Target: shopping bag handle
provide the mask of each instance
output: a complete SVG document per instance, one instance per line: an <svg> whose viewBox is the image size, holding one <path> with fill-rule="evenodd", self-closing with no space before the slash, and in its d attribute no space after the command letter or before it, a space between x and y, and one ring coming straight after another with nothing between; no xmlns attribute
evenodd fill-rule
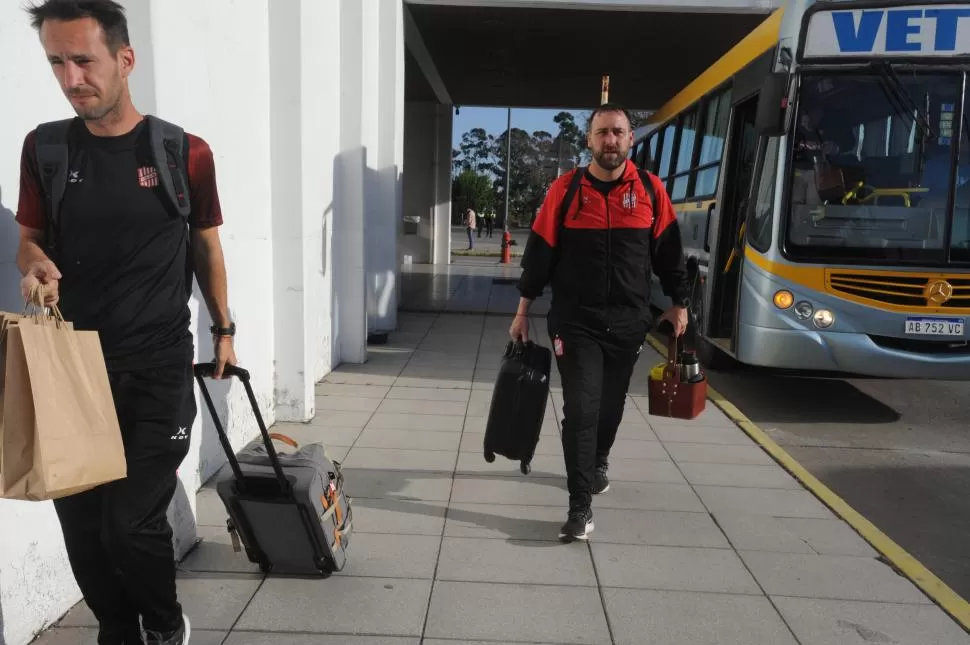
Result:
<svg viewBox="0 0 970 645"><path fill-rule="evenodd" d="M228 363L224 366L223 373L224 377L235 377L244 382L250 381L250 375L247 370L238 366ZM216 365L213 361L206 363L199 363L194 366L194 373L197 378L213 378L216 370Z"/></svg>

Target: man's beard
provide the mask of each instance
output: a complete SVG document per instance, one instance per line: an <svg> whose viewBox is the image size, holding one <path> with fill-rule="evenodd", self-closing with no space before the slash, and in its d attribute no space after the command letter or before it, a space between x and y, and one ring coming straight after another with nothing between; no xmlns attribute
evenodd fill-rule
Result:
<svg viewBox="0 0 970 645"><path fill-rule="evenodd" d="M99 121L104 119L117 109L120 103L120 97L116 97L114 101L103 101L96 105L90 106L73 106L78 117L85 121Z"/></svg>
<svg viewBox="0 0 970 645"><path fill-rule="evenodd" d="M615 170L625 163L625 156L619 153L619 151L604 151L597 154L595 152L593 156L599 166L606 170ZM606 156L611 154L613 156Z"/></svg>

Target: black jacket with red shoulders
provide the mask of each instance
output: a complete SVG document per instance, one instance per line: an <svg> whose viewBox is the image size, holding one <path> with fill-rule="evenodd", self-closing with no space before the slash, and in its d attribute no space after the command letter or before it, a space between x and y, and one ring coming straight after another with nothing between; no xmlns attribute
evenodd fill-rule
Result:
<svg viewBox="0 0 970 645"><path fill-rule="evenodd" d="M558 177L552 184L532 228L523 258L519 290L523 298L534 299L541 295L545 285L552 284L553 312L584 314L608 325L651 320L649 304L652 272L657 274L664 292L676 304L687 304L689 289L680 229L671 202L661 181L651 173L645 176L652 184L655 201L648 193L633 161L627 160L624 174L607 196L591 184L583 168ZM562 204L577 171L584 174L563 218L559 218Z"/></svg>

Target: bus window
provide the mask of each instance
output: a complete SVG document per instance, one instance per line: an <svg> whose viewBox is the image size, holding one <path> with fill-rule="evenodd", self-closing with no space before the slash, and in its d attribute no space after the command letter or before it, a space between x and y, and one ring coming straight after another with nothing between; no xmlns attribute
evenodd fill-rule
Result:
<svg viewBox="0 0 970 645"><path fill-rule="evenodd" d="M663 140L659 167L657 171L658 176L666 180L670 170L673 144L676 131L676 124L672 123L663 130Z"/></svg>
<svg viewBox="0 0 970 645"><path fill-rule="evenodd" d="M951 261L955 262L970 263L970 130L966 127L970 119L965 116L962 131L955 197L955 208L951 232ZM969 108L970 104L964 104L964 115Z"/></svg>
<svg viewBox="0 0 970 645"><path fill-rule="evenodd" d="M719 168L725 140L730 109L729 91L725 91L711 98L708 103L702 133L700 154L698 162L699 169L696 175L694 195L699 196L713 196L716 191L719 174Z"/></svg>
<svg viewBox="0 0 970 645"><path fill-rule="evenodd" d="M805 75L793 137L790 221L787 248L794 256L839 258L862 263L874 261L944 261L944 232L951 223L948 208L952 137L941 128L960 96L962 81L960 74L920 73L908 72L895 74L879 69L862 71Z"/></svg>
<svg viewBox="0 0 970 645"><path fill-rule="evenodd" d="M649 170L653 170L656 162L656 154L658 135L654 134L650 136L648 147L648 158L647 162Z"/></svg>
<svg viewBox="0 0 970 645"><path fill-rule="evenodd" d="M670 197L672 201L684 200L687 196L687 190L691 165L693 157L698 114L695 110L684 117L681 129L681 136L673 174L677 175L674 180Z"/></svg>
<svg viewBox="0 0 970 645"><path fill-rule="evenodd" d="M778 154L780 139L772 137L767 143L758 183L755 205L750 214L750 220L747 226L747 235L749 243L756 249L764 253L770 248L772 238L776 172L778 163Z"/></svg>

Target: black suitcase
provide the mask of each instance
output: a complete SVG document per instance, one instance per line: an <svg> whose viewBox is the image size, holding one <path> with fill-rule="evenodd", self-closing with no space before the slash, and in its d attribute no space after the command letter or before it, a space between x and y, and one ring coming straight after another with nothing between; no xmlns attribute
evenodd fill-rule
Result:
<svg viewBox="0 0 970 645"><path fill-rule="evenodd" d="M530 341L524 344L510 341L505 350L494 389L484 437L484 459L491 464L497 454L520 462L520 469L523 474L531 473L531 464L539 439L549 392L549 382L552 358L551 351Z"/></svg>
<svg viewBox="0 0 970 645"><path fill-rule="evenodd" d="M238 543L240 539L250 561L258 564L265 573L293 575L327 576L344 568L352 526L351 501L345 494L340 464L329 459L323 446L313 443L300 448L291 438L267 431L251 386L249 372L236 366L226 365L224 375L236 377L243 383L256 417L263 443L250 446L235 456L215 409L203 379L214 374L214 363L195 365L195 375L234 475L218 482L216 488L229 516L227 524L236 551L240 550ZM299 449L291 453L277 453L273 445L274 437Z"/></svg>

